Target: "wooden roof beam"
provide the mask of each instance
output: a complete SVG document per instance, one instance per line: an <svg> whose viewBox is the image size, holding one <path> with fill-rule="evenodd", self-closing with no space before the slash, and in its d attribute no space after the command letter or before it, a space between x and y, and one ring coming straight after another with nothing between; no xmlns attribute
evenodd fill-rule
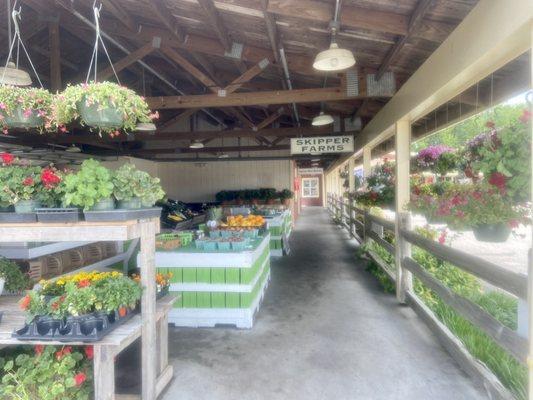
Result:
<svg viewBox="0 0 533 400"><path fill-rule="evenodd" d="M157 149L146 149L129 151L129 155L135 156L136 155L149 155L181 153L200 153L223 152L251 152L264 151L287 150L291 147L287 145L278 145L274 146L268 145L262 145L260 146L234 146L212 147L205 147L201 149L193 149L186 147L168 148L168 147Z"/></svg>
<svg viewBox="0 0 533 400"><path fill-rule="evenodd" d="M398 39L386 55L376 74L376 80L379 80L390 66L392 62L412 36L415 34L421 25L424 17L434 3L434 0L419 0L410 18L406 34Z"/></svg>
<svg viewBox="0 0 533 400"><path fill-rule="evenodd" d="M50 60L50 88L52 92L56 92L62 89L61 69L60 36L58 17L55 21L48 22L49 49L50 53L49 62Z"/></svg>
<svg viewBox="0 0 533 400"><path fill-rule="evenodd" d="M179 25L166 6L162 0L150 0L149 3L153 11L158 18L166 27L171 33L171 34L181 42L185 41L186 34Z"/></svg>
<svg viewBox="0 0 533 400"><path fill-rule="evenodd" d="M232 41L221 19L217 9L214 4L213 0L197 0L204 13L207 17L210 23L215 31L220 42L223 46L226 51L231 51Z"/></svg>
<svg viewBox="0 0 533 400"><path fill-rule="evenodd" d="M247 70L237 78L233 80L230 84L223 89L226 95L234 92L255 77L262 73L265 68L270 64L269 60L265 58L251 68Z"/></svg>
<svg viewBox="0 0 533 400"><path fill-rule="evenodd" d="M273 113L262 121L256 126L257 130L260 130L268 126L278 119L284 112L284 107L280 107L275 113Z"/></svg>
<svg viewBox="0 0 533 400"><path fill-rule="evenodd" d="M102 3L105 9L109 11L121 23L131 31L136 32L139 27L135 21L122 7L116 0L101 0Z"/></svg>
<svg viewBox="0 0 533 400"><path fill-rule="evenodd" d="M182 96L173 96L151 97L147 98L149 106L153 109L170 109L193 108L214 107L218 108L229 107L253 105L287 104L290 103L310 103L324 101L336 101L365 99L368 96L349 96L342 88L333 87L331 88L322 88L274 91L254 92L233 93L226 96L221 96L217 94Z"/></svg>

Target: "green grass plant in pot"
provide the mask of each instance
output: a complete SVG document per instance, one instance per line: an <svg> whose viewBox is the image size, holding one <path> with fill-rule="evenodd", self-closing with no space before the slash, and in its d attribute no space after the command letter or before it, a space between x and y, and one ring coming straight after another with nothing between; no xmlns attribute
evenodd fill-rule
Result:
<svg viewBox="0 0 533 400"><path fill-rule="evenodd" d="M107 134L112 137L120 134L120 130L131 132L135 130L138 123L151 123L153 119L158 118L158 112L152 114L145 100L130 89L112 82L92 82L75 85L69 85L62 93L58 95L54 105L54 110L58 125L63 126L70 124L77 120L83 125L96 129L99 135Z"/></svg>
<svg viewBox="0 0 533 400"><path fill-rule="evenodd" d="M53 128L52 117L52 95L47 91L43 89L0 85L0 123L5 134L9 128L21 128L25 129L36 128L42 132Z"/></svg>
<svg viewBox="0 0 533 400"><path fill-rule="evenodd" d="M89 159L83 162L80 170L76 173L70 174L65 177L63 189L64 193L64 201L66 206L71 205L81 207L85 210L101 211L114 209L114 202L112 198L113 190L112 174L110 170L101 165L97 160Z"/></svg>

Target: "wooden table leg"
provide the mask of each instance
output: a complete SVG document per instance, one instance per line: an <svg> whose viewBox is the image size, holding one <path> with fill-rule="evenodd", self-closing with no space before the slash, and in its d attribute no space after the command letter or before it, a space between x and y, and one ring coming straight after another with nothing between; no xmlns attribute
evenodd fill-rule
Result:
<svg viewBox="0 0 533 400"><path fill-rule="evenodd" d="M141 228L140 247L140 255L139 255L141 274L141 283L143 287L143 292L141 300L142 336L142 400L156 400L157 366L156 327L156 302L155 273L155 237L156 227L155 222L148 220L142 220L140 223Z"/></svg>
<svg viewBox="0 0 533 400"><path fill-rule="evenodd" d="M100 400L115 400L115 378L114 357L115 353L112 346L98 345L94 345L94 356L93 360L94 372L94 398Z"/></svg>
<svg viewBox="0 0 533 400"><path fill-rule="evenodd" d="M157 341L158 349L158 375L164 371L168 364L168 314L164 313L166 314L159 320L158 325L158 343Z"/></svg>

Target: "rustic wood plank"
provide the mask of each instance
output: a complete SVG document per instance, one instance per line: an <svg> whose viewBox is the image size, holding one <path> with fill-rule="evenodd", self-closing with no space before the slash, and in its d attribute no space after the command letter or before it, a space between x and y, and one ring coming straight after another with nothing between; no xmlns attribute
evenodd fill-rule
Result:
<svg viewBox="0 0 533 400"><path fill-rule="evenodd" d="M304 103L326 101L338 101L363 99L368 96L350 96L340 88L333 87L331 88L320 88L270 91L239 93L233 93L224 97L215 94L180 96L147 97L147 102L152 109L171 109L194 108L215 107L219 108L240 106L259 105L285 104L290 103Z"/></svg>
<svg viewBox="0 0 533 400"><path fill-rule="evenodd" d="M410 271L403 266L401 262L405 257L411 257L411 244L400 235L397 239L396 243L393 247L395 250L396 276L400 278L396 282L396 295L399 302L405 305L406 299L405 295L407 291L412 291L413 289L412 275ZM408 230L412 230L411 215L407 212L402 212L397 214L398 227L399 229L404 228Z"/></svg>
<svg viewBox="0 0 533 400"><path fill-rule="evenodd" d="M269 64L269 60L265 58L251 68L247 70L223 89L225 95L229 94L234 92L240 88L246 83L253 79L255 77L262 73Z"/></svg>
<svg viewBox="0 0 533 400"><path fill-rule="evenodd" d="M142 400L156 400L157 360L156 333L156 309L155 266L155 235L157 230L155 226L155 222L150 220L145 220L140 222L140 242L139 265L141 273L141 284L144 288L141 300L142 336Z"/></svg>
<svg viewBox="0 0 533 400"><path fill-rule="evenodd" d="M114 359L115 353L113 350L112 346L96 344L93 345L94 355L93 361L94 397L95 399L104 400L115 400L115 364Z"/></svg>
<svg viewBox="0 0 533 400"><path fill-rule="evenodd" d="M396 282L396 277L395 273L391 268L378 254L371 250L367 250L367 253L370 258L384 271L393 282Z"/></svg>
<svg viewBox="0 0 533 400"><path fill-rule="evenodd" d="M388 242L382 238L375 232L371 230L367 232L367 236L374 240L377 244L381 246L388 252L392 255L394 256L395 254L395 246Z"/></svg>
<svg viewBox="0 0 533 400"><path fill-rule="evenodd" d="M464 345L434 314L413 292L407 292L406 296L409 304L420 318L424 321L446 349L459 364L461 368L465 371L477 382L489 392L491 400L515 400L514 396L505 388L494 374L483 364L473 356L469 352Z"/></svg>
<svg viewBox="0 0 533 400"><path fill-rule="evenodd" d="M383 226L385 229L389 230L394 231L395 227L395 222L386 219L375 215L369 214L368 213L368 218L370 221L375 223L375 224Z"/></svg>
<svg viewBox="0 0 533 400"><path fill-rule="evenodd" d="M447 261L489 283L521 298L527 299L527 276L514 272L482 259L462 251L446 246L425 238L413 232L402 229L400 232L406 239L414 245L428 251L438 258Z"/></svg>
<svg viewBox="0 0 533 400"><path fill-rule="evenodd" d="M149 3L157 17L170 32L170 33L182 43L185 39L185 33L179 25L162 0L150 0Z"/></svg>
<svg viewBox="0 0 533 400"><path fill-rule="evenodd" d="M207 17L219 40L225 49L226 51L230 51L232 46L232 41L228 32L221 19L217 9L214 4L212 0L197 0L204 13Z"/></svg>
<svg viewBox="0 0 533 400"><path fill-rule="evenodd" d="M480 328L497 343L509 352L518 361L525 364L527 351L527 340L521 337L514 331L505 326L492 316L476 304L465 298L457 294L436 279L414 260L409 257L404 257L402 261L402 265L414 274L423 283L432 290L447 304L476 326Z"/></svg>
<svg viewBox="0 0 533 400"><path fill-rule="evenodd" d="M101 2L105 9L112 13L120 23L121 23L128 29L133 32L137 31L138 26L134 19L128 14L116 0L102 0Z"/></svg>
<svg viewBox="0 0 533 400"><path fill-rule="evenodd" d="M50 83L52 92L56 92L62 89L61 68L60 40L59 23L57 19L56 21L48 22L49 43L50 55Z"/></svg>

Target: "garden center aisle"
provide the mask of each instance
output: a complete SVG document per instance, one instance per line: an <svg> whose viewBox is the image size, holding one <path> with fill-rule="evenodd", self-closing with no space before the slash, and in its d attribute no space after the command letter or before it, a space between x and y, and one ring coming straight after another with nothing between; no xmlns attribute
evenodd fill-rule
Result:
<svg viewBox="0 0 533 400"><path fill-rule="evenodd" d="M253 330L171 328L169 333L171 362L174 366L175 376L163 398L167 400L304 399L432 399L480 399L487 397L459 368L412 310L398 305L394 296L384 294L372 276L364 271L364 265L355 258L355 243L348 238L346 233L332 224L325 210L321 208L307 208L300 217L291 239L291 256L273 261L271 282Z"/></svg>

